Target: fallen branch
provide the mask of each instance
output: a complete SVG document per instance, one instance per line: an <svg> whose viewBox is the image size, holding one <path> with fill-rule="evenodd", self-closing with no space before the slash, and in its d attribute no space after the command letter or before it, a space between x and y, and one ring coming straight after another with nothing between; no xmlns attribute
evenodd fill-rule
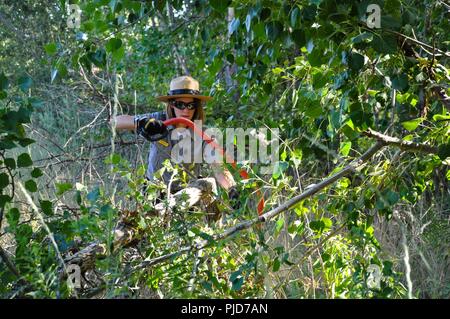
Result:
<svg viewBox="0 0 450 319"><path fill-rule="evenodd" d="M211 244L223 239L227 238L240 231L248 229L257 224L264 223L283 212L291 208L303 200L312 196L321 190L347 175L357 170L362 168L369 159L377 152L384 147L383 143L378 142L368 150L359 158L353 161L339 172L330 177L323 180L323 181L308 188L302 193L292 198L282 205L281 205L258 217L240 223L230 228L219 234L213 235L211 240L203 240L193 245L184 247L175 252L144 261L129 270L125 273L125 277L137 270L155 265L174 258L192 251L197 251L207 247Z"/></svg>
<svg viewBox="0 0 450 319"><path fill-rule="evenodd" d="M159 215L167 211L170 212L174 206L180 207L184 209L199 205L204 205L207 209L213 203L217 192L217 187L214 178L204 178L189 183L187 188L179 191L171 197L168 205L161 203L155 206L155 210L146 213L149 215ZM66 265L75 264L79 266L81 271L84 272L95 267L95 259L106 257L108 250L106 244L99 242L93 242L83 249L70 256L65 257L64 261ZM114 231L114 237L111 249L114 252L121 248L125 247L141 239L143 234L142 230L139 231L137 227L134 227L133 222L136 212L127 212L127 216L120 221Z"/></svg>

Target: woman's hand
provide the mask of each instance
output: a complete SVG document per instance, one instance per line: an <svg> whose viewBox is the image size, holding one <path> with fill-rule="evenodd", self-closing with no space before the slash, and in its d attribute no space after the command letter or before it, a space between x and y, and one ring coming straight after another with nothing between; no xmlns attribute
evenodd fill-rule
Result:
<svg viewBox="0 0 450 319"><path fill-rule="evenodd" d="M168 135L168 130L166 125L160 120L152 118L148 119L149 118L143 118L138 120L137 119L136 127L137 133L145 138L150 141L156 141L162 139Z"/></svg>

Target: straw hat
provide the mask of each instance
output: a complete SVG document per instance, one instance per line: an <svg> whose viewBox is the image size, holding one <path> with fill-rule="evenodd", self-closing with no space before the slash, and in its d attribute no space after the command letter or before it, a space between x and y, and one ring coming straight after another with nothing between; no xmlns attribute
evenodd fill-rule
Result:
<svg viewBox="0 0 450 319"><path fill-rule="evenodd" d="M189 76L181 76L175 78L171 80L170 85L170 89L167 95L162 96L158 96L157 99L161 101L166 102L170 99L178 98L183 97L192 97L204 101L208 101L213 98L209 96L200 95L199 82L193 78Z"/></svg>

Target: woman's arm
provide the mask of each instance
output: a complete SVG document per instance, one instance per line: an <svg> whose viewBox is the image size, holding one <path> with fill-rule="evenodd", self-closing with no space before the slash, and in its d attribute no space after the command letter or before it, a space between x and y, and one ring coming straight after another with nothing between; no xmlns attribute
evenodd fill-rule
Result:
<svg viewBox="0 0 450 319"><path fill-rule="evenodd" d="M128 130L135 131L136 129L134 119L136 117L129 115L120 115L115 117L116 126L116 130ZM111 126L113 124L113 122L112 124L113 118L110 122Z"/></svg>

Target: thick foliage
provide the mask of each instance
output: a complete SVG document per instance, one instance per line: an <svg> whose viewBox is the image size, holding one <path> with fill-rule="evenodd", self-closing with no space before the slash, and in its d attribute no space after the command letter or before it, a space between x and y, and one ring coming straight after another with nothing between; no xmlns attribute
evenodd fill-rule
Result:
<svg viewBox="0 0 450 319"><path fill-rule="evenodd" d="M5 295L15 292L35 297L69 297L75 294L59 276L63 267L61 258L94 241L106 243L107 257L97 261L96 270L86 276L81 293L90 296L106 290L106 297L144 295L147 288L165 297L232 297L351 298L448 297L450 292L448 269L450 233L448 225L450 165L448 42L448 6L442 1L395 0L347 1L322 0L282 1L153 1L109 0L75 1L82 11L79 30L67 27L66 0L40 4L26 0L15 13L8 1L0 4L0 14L18 23L0 31L8 41L0 40L0 84L1 124L0 223L4 217L0 244L9 243L11 252L4 251L2 257L9 260L0 266L0 292ZM240 210L231 213L224 193L218 206L227 217L216 223L206 222L202 211L176 211L168 220L149 216L161 185L152 185L145 196L142 192L145 152L120 146L137 142L112 132L105 122L116 113L142 113L159 108L152 97L167 90L170 77L190 72L214 98L207 108L208 123L218 127L278 127L283 140L279 161L271 177L261 176L257 165L251 168L251 183L239 183L242 203ZM268 211L342 168L376 142L364 134L369 128L404 140L437 147L438 153L409 153L395 147L386 148L358 172L296 205L264 225L214 243L201 251L185 254L148 268L138 266L143 259L161 256L205 239L238 222L255 217L255 187L264 189ZM124 211L135 212L131 222L141 235L133 247L111 251L112 230ZM27 127L36 140L35 128L49 140L48 169L43 176L24 147L42 156L42 140L34 147L24 128L34 110L34 122ZM26 54L16 30L30 27L25 23L34 9L33 23L42 29L29 30L31 55ZM381 28L368 28L368 4L378 4L381 10ZM53 170L55 158L71 163L71 168ZM179 168L175 177L185 183L187 177Z"/></svg>

